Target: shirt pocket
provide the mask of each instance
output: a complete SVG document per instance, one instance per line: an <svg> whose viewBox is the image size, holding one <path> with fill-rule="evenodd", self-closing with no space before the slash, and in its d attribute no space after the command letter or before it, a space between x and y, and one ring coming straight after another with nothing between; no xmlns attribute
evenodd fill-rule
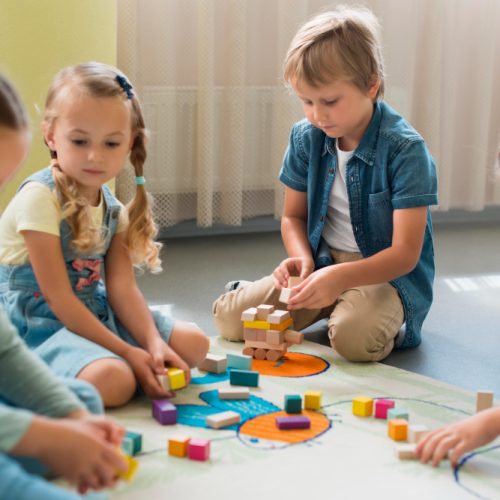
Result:
<svg viewBox="0 0 500 500"><path fill-rule="evenodd" d="M367 210L368 228L372 241L377 243L384 248L390 246L392 242L393 226L393 210L390 190L385 190L385 191L369 194L368 199Z"/></svg>

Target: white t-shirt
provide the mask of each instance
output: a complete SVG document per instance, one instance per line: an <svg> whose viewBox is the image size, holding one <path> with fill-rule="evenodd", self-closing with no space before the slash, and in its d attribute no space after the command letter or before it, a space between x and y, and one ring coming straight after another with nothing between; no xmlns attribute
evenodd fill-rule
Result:
<svg viewBox="0 0 500 500"><path fill-rule="evenodd" d="M351 221L346 183L345 182L346 164L352 156L354 151L341 151L336 140L336 150L338 162L337 170L332 188L329 197L329 205L327 211L327 219L322 234L330 248L347 252L360 252L354 236Z"/></svg>
<svg viewBox="0 0 500 500"><path fill-rule="evenodd" d="M61 235L59 230L62 216L60 204L55 193L46 185L32 180L24 186L13 198L3 213L0 219L0 264L9 265L19 265L27 263L29 259L28 252L21 231L32 230L51 234L57 236ZM99 226L103 223L104 205L102 195L99 205L90 209L94 225ZM128 223L128 214L126 209L122 206L116 232L121 232L127 229Z"/></svg>

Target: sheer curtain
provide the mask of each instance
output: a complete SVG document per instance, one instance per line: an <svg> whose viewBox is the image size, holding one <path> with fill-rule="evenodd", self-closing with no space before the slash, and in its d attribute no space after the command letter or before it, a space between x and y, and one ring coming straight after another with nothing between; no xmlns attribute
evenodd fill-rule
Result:
<svg viewBox="0 0 500 500"><path fill-rule="evenodd" d="M198 225L208 227L216 223L239 225L243 219L263 215L279 217L282 205L282 188L277 179L291 124L302 117L300 103L284 88L281 78L281 66L287 47L297 28L313 14L337 3L317 0L125 0L118 1L118 65L130 76L142 100L151 137L146 172L148 189L155 197L155 215L160 226L167 227L187 219L195 219ZM500 205L500 183L496 181L500 124L500 2L495 0L372 0L363 3L371 7L381 20L387 73L386 100L403 114L425 138L437 162L440 187L440 210L455 208L479 210L490 204ZM132 175L129 169L117 181L118 196L126 202L133 193Z"/></svg>

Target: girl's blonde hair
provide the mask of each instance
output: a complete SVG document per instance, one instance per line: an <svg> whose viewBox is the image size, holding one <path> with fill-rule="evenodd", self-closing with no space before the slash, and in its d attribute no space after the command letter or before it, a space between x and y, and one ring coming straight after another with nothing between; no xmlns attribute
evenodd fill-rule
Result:
<svg viewBox="0 0 500 500"><path fill-rule="evenodd" d="M134 168L136 177L142 177L146 158L146 131L141 107L135 92L122 72L111 66L100 63L90 62L65 68L56 75L48 91L43 119L43 127L49 131L56 121L60 107L66 104L68 98L74 97L74 92L98 98L107 97L116 97L130 103L133 140L130 156L130 161ZM62 216L69 225L73 235L72 246L77 253L84 254L102 250L105 236L100 227L93 226L89 205L86 199L79 196L76 182L64 173L58 164L56 151L51 151L52 169L58 195L62 206ZM152 273L162 270L159 255L161 244L154 241L158 231L154 222L148 194L143 185L137 185L134 199L127 205L129 220L126 236L126 244L135 266L146 266Z"/></svg>
<svg viewBox="0 0 500 500"><path fill-rule="evenodd" d="M284 80L289 83L296 80L303 80L309 85L315 87L329 84L337 80L349 80L365 93L379 79L380 85L376 98L382 98L384 91L384 72L378 20L368 8L360 7L337 6L334 10L319 14L301 27L292 41L286 56L284 66Z"/></svg>

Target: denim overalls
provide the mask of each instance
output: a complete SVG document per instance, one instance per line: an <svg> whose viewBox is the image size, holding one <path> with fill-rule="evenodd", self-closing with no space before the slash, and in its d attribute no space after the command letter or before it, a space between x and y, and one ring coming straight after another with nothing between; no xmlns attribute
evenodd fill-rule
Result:
<svg viewBox="0 0 500 500"><path fill-rule="evenodd" d="M21 265L0 265L0 302L26 344L42 358L59 377L75 377L88 364L99 359L111 357L121 359L115 353L68 330L55 316L44 299L37 282L31 264ZM104 259L117 227L121 206L105 184L100 192L104 198L105 211L103 223L106 229L104 246L101 253L83 256L75 254L70 245L72 239L69 225L63 220L60 226L60 234L62 250L69 278L74 292L79 299L106 327L131 345L138 345L116 317L107 301L104 283ZM163 339L168 342L174 323L173 319L163 315L156 311L152 312L156 325ZM24 181L19 190L28 182L35 181L46 185L51 189L55 189L50 166L36 173Z"/></svg>

